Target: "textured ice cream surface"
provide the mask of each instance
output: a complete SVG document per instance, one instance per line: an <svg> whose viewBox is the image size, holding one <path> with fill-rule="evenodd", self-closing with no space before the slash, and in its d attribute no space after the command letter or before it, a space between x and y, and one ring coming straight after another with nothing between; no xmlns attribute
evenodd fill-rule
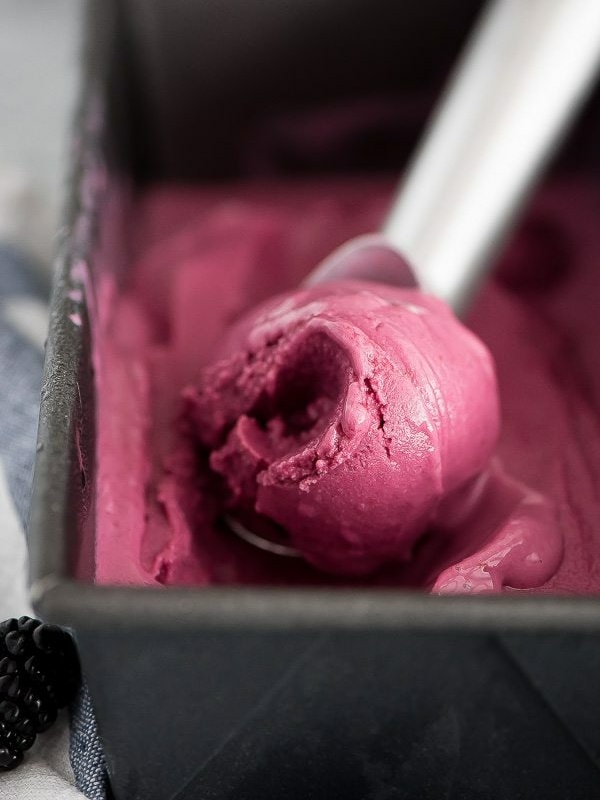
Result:
<svg viewBox="0 0 600 800"><path fill-rule="evenodd" d="M413 289L394 288L375 283L345 281L291 292L266 302L233 327L216 354L216 363L205 370L199 388L187 392L198 438L211 452L210 467L225 478L229 507L251 521L256 512L281 525L299 552L318 568L348 574L368 573L388 562L409 561L415 543L435 521L440 501L487 468L498 436L499 412L493 362L485 346L455 318L446 305Z"/></svg>
<svg viewBox="0 0 600 800"><path fill-rule="evenodd" d="M543 190L532 205L524 223L466 321L468 325L494 357L502 411L500 438L488 471L442 499L433 523L415 542L409 560L386 565L367 575L352 577L323 572L300 559L286 559L258 551L229 533L220 521L232 493L211 463L211 453L224 449L231 430L207 446L190 405L189 386L196 392L207 370L234 356L223 336L229 330L243 351L243 320L282 293L294 290L314 265L347 239L377 229L387 208L395 180L357 179L227 186L219 188L154 187L141 197L131 224L133 257L126 281L117 287L108 263L95 285L102 322L95 335L98 418L98 455L96 575L99 582L212 585L234 584L420 587L427 590L469 592L520 589L565 592L600 592L600 329L598 325L599 196L597 190L580 181L562 181ZM260 428L260 446L273 452L324 437L319 425L337 415L334 405L349 382L337 392L309 394L299 416L291 410L293 437L269 414ZM329 338L313 341L334 351L330 369L335 383L346 367L347 350ZM182 414L182 392L187 391L187 407Z"/></svg>

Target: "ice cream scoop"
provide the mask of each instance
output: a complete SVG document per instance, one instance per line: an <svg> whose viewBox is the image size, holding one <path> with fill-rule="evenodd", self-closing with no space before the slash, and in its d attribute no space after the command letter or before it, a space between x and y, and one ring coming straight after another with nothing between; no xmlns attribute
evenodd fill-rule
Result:
<svg viewBox="0 0 600 800"><path fill-rule="evenodd" d="M424 530L434 525L440 506L449 518L464 517L452 504L452 493L458 489L463 506L471 504L468 488L489 465L500 422L492 366L483 346L473 341L447 308L423 293L438 295L458 313L464 309L528 191L581 102L597 68L600 51L600 8L588 1L521 4L516 0L499 0L489 8L476 31L381 233L349 242L318 266L306 281L307 289L276 300L276 308L259 309L231 333L232 351L223 351L192 402L199 438L212 451L211 465L227 482L230 528L252 543L283 555L301 554L320 568L352 574L371 571L387 561L408 559ZM277 542L278 530L263 532L265 521L278 523L285 535ZM449 453L461 454L463 468L455 470ZM279 389L287 371L293 389ZM525 546L526 555L536 563L536 549ZM523 543L518 522L517 550ZM544 505L542 517L553 516Z"/></svg>
<svg viewBox="0 0 600 800"><path fill-rule="evenodd" d="M309 287L338 280L361 280L402 287L418 287L446 301L458 313L464 311L535 180L551 156L588 92L600 62L600 5L593 0L497 0L489 5L475 30L406 176L381 233L350 240L313 270L306 283ZM276 548L280 554L291 554L295 551L249 530L239 520L229 520L233 530L259 547Z"/></svg>

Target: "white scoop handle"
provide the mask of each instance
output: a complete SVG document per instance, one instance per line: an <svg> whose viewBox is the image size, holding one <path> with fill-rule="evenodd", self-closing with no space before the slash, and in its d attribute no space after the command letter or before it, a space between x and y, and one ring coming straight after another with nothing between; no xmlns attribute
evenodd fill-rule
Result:
<svg viewBox="0 0 600 800"><path fill-rule="evenodd" d="M534 184L587 95L600 65L600 0L496 0L488 6L479 21L402 182L382 232L350 241L318 265L306 279L307 286L348 277L400 285L410 283L408 262L413 270L412 283L449 303L458 314L464 312Z"/></svg>
<svg viewBox="0 0 600 800"><path fill-rule="evenodd" d="M472 36L404 179L382 232L388 243L410 261L422 289L448 302L459 313L465 308L533 184L554 151L590 89L600 63L600 0L498 0L488 5Z"/></svg>

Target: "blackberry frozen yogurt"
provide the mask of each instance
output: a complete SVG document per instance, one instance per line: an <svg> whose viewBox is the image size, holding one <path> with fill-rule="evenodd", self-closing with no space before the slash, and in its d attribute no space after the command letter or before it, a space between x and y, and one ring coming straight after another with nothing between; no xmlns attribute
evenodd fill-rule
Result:
<svg viewBox="0 0 600 800"><path fill-rule="evenodd" d="M595 223L599 197L589 186L565 182L542 192L494 277L485 287L464 327L441 303L414 290L345 282L295 290L309 270L342 241L377 228L391 193L391 181L348 179L285 184L269 183L211 189L157 188L140 200L134 227L134 259L127 285L118 289L108 273L100 279L97 348L99 448L97 579L103 582L192 584L355 585L420 587L435 592L468 592L528 589L581 592L600 590L598 477L600 473L599 403L594 310L600 237ZM256 550L230 533L222 520L227 512L241 516L251 528L265 519L280 526L304 559L286 559Z"/></svg>

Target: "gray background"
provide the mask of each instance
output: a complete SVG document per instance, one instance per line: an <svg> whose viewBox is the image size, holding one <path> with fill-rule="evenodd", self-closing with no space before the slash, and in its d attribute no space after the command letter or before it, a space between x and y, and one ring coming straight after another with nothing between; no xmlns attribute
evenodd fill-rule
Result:
<svg viewBox="0 0 600 800"><path fill-rule="evenodd" d="M76 89L78 47L76 37L84 0L0 0L0 239L22 245L46 265L51 261L54 241L62 204L62 174L67 151L67 132Z"/></svg>

